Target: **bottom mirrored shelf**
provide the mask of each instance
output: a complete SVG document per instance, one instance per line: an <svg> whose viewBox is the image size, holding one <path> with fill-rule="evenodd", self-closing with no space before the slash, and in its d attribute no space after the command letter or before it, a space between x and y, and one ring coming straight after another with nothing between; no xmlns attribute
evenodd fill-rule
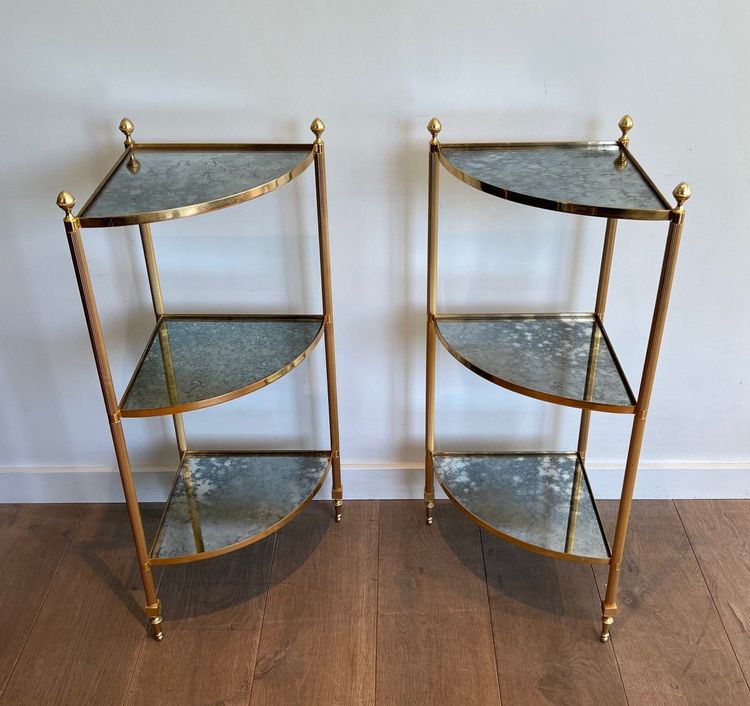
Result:
<svg viewBox="0 0 750 706"><path fill-rule="evenodd" d="M310 502L326 477L331 461L331 451L253 452L211 452L187 452L180 467L150 553L152 565L178 563L204 559L238 549L272 533L288 522Z"/></svg>
<svg viewBox="0 0 750 706"><path fill-rule="evenodd" d="M610 552L583 464L577 454L541 454L437 453L433 456L436 475L447 495L462 511L489 531L513 543L535 552L568 560L602 564L609 564Z"/></svg>

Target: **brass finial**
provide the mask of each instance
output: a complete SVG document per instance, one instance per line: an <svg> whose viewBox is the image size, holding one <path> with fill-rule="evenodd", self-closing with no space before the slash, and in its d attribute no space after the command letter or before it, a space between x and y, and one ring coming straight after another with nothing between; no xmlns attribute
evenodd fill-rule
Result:
<svg viewBox="0 0 750 706"><path fill-rule="evenodd" d="M672 193L677 202L676 210L682 210L685 202L691 197L692 193L689 185L685 182L680 182L674 189Z"/></svg>
<svg viewBox="0 0 750 706"><path fill-rule="evenodd" d="M618 126L622 132L621 137L616 141L620 144L625 147L627 147L630 139L627 134L631 130L633 126L633 121L630 115L626 114L619 120Z"/></svg>
<svg viewBox="0 0 750 706"><path fill-rule="evenodd" d="M428 131L431 133L432 137L430 141L431 145L438 145L437 136L442 128L441 122L436 118L434 117L428 122L427 127Z"/></svg>
<svg viewBox="0 0 750 706"><path fill-rule="evenodd" d="M68 191L61 191L58 195L56 200L57 206L65 212L65 219L73 218L72 211L76 203L75 198Z"/></svg>
<svg viewBox="0 0 750 706"><path fill-rule="evenodd" d="M135 144L131 136L134 130L134 126L132 122L129 118L125 117L120 121L119 125L119 129L125 136L124 144L127 149Z"/></svg>
<svg viewBox="0 0 750 706"><path fill-rule="evenodd" d="M315 139L314 144L317 145L322 144L322 135L325 130L325 125L320 118L315 118L312 122L310 126L310 130L315 134Z"/></svg>

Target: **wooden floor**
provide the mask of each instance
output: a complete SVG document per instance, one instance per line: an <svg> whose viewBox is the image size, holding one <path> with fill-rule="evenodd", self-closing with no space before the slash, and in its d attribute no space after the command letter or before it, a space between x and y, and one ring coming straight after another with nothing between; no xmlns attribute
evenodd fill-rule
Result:
<svg viewBox="0 0 750 706"><path fill-rule="evenodd" d="M551 560L515 548L485 533L446 503L439 503L433 527L424 525L421 503L412 501L345 502L343 523L333 524L329 503L316 503L274 536L241 551L214 560L167 568L157 574L165 614L163 643L148 638L141 609L143 603L124 506L103 505L0 506L0 706L68 704L233 704L403 704L407 705L652 704L750 705L750 501L636 502L621 583L620 609L609 645L599 643L599 605L607 573L589 566ZM604 503L605 522L612 527L615 505Z"/></svg>

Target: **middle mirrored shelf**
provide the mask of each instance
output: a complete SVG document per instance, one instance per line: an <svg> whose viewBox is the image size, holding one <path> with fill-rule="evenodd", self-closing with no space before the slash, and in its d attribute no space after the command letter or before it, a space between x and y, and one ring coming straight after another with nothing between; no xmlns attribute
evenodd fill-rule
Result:
<svg viewBox="0 0 750 706"><path fill-rule="evenodd" d="M436 328L438 336L449 352L460 362L479 375L503 387L542 400L583 409L622 413L634 413L635 399L622 369L600 321L593 313L576 314L436 315Z"/></svg>
<svg viewBox="0 0 750 706"><path fill-rule="evenodd" d="M119 405L123 417L139 417L178 413L210 406L242 396L271 383L299 365L318 342L323 332L323 317L319 315L300 316L220 315L164 316L158 323Z"/></svg>

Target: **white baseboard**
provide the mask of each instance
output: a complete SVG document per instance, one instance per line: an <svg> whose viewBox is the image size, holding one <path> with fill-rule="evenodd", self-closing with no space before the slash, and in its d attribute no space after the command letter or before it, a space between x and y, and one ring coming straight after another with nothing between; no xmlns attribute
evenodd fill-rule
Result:
<svg viewBox="0 0 750 706"><path fill-rule="evenodd" d="M123 498L118 473L108 468L33 468L0 468L0 503L99 503L122 502ZM643 463L640 468L635 495L638 499L750 498L750 463L691 462L687 463ZM344 465L342 470L345 499L421 499L423 490L423 471L420 465L394 464L369 464L365 465ZM143 502L160 502L167 498L174 475L174 469L157 469L140 470L135 474L138 497ZM615 464L603 464L587 469L595 496L599 499L619 498L623 467ZM318 499L330 499L330 476L319 493ZM436 497L445 497L441 490L436 487Z"/></svg>

